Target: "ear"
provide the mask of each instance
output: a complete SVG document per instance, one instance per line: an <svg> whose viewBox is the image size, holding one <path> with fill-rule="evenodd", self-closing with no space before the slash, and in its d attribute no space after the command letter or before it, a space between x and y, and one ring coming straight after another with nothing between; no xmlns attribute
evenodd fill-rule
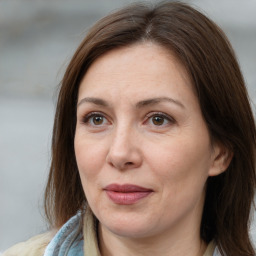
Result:
<svg viewBox="0 0 256 256"><path fill-rule="evenodd" d="M227 170L231 161L233 157L233 152L227 148L227 147L220 143L216 142L214 142L214 144L212 154L212 162L211 167L209 170L209 176L216 176L222 173Z"/></svg>

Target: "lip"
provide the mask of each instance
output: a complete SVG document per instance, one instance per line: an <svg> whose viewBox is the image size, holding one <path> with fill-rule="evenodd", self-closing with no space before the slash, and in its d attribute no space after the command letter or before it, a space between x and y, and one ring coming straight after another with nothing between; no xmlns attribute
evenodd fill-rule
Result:
<svg viewBox="0 0 256 256"><path fill-rule="evenodd" d="M126 184L122 185L116 184L110 184L104 188L104 190L108 196L110 200L117 204L124 205L129 205L134 204L137 202L150 195L153 191L152 189L146 188L139 186L131 184Z"/></svg>

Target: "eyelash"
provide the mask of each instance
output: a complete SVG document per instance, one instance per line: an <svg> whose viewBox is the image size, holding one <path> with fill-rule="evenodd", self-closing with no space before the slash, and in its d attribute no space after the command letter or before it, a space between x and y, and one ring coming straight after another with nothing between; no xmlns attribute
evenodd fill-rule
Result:
<svg viewBox="0 0 256 256"><path fill-rule="evenodd" d="M151 126L152 125L156 127L161 127L165 126L169 124L174 124L175 122L175 120L173 118L166 114L161 112L151 112L146 115L147 118L146 119L143 123L145 123L149 122L149 120L155 117L159 117L163 119L163 120L168 122L168 124L166 124L156 125L152 124L153 121L151 121ZM99 112L91 112L83 117L82 122L84 124L85 124L93 126L99 126L99 127L103 125L104 124L96 125L91 123L90 120L95 117L101 117L106 120L108 120L107 119L104 114L103 114Z"/></svg>
<svg viewBox="0 0 256 256"><path fill-rule="evenodd" d="M84 124L88 124L93 117L101 117L105 119L107 118L103 115L105 114L101 114L100 112L92 112L88 114L83 117L82 122ZM95 126L97 126L96 124Z"/></svg>
<svg viewBox="0 0 256 256"><path fill-rule="evenodd" d="M157 117L163 118L165 122L166 121L169 123L164 125L159 125L160 128L161 127L165 126L169 124L174 124L175 122L175 120L170 116L164 113L160 112L152 112L146 115L147 119L146 121L147 123L150 119L152 120L152 118ZM153 125L157 127L158 125ZM150 121L152 122L154 121Z"/></svg>

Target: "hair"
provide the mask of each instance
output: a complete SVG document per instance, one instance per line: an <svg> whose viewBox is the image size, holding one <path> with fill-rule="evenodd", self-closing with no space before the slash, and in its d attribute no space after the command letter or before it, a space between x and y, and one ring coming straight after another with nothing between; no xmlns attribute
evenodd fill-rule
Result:
<svg viewBox="0 0 256 256"><path fill-rule="evenodd" d="M235 256L255 255L249 234L250 212L253 201L256 181L255 168L256 131L254 118L250 105L244 80L233 50L226 36L219 27L200 12L184 3L168 1L151 6L142 3L130 5L103 18L92 27L76 51L67 68L60 88L55 117L52 140L52 158L49 176L45 194L45 211L50 224L54 227L60 227L79 210L83 209L87 204L77 167L74 149L74 139L76 123L76 111L79 85L89 67L97 58L110 50L135 44L149 41L159 45L175 54L187 70L197 94L203 117L208 127L212 140L220 143L234 155L227 170L218 176L207 178L206 194L200 230L202 239L207 243L214 239L222 255Z"/></svg>

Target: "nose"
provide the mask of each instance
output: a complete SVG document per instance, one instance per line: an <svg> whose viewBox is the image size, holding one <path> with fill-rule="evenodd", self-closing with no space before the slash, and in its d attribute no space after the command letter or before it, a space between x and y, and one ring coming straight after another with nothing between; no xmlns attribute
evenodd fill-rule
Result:
<svg viewBox="0 0 256 256"><path fill-rule="evenodd" d="M138 134L134 131L132 129L124 128L119 127L121 128L118 129L114 132L106 159L107 163L111 165L113 167L119 170L124 170L136 168L140 167L142 163L142 153L140 149L139 138Z"/></svg>

